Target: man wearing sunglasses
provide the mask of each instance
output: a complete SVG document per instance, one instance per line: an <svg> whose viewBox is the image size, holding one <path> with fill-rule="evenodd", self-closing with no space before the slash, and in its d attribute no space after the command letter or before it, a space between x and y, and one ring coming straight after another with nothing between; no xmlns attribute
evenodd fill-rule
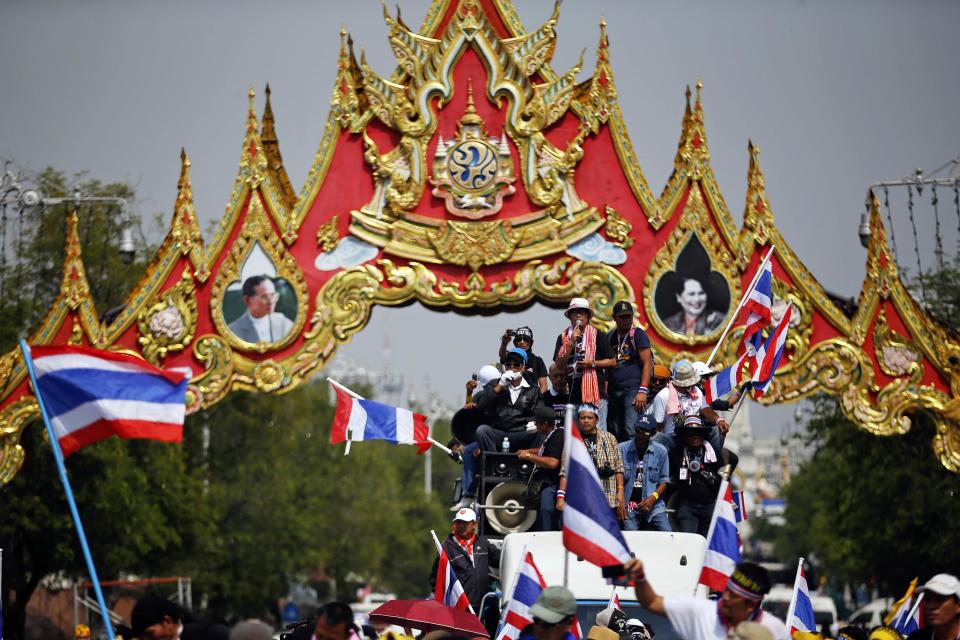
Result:
<svg viewBox="0 0 960 640"><path fill-rule="evenodd" d="M228 325L230 330L237 338L249 343L276 342L286 337L293 327L293 322L283 314L275 311L279 296L272 278L265 275L258 275L247 278L242 285L242 294L246 312Z"/></svg>
<svg viewBox="0 0 960 640"><path fill-rule="evenodd" d="M576 601L572 592L561 586L549 586L544 589L530 608L530 613L533 617L532 633L534 640L565 640L577 611Z"/></svg>
<svg viewBox="0 0 960 640"><path fill-rule="evenodd" d="M515 347L508 350L505 360L505 371L499 379L491 381L476 395L475 404L483 413L487 423L480 425L475 434L475 439L482 451L498 451L504 439L508 440L511 451L533 447L534 442L538 437L536 430L526 428L534 420L534 410L540 403L541 394L538 386L532 385L522 376L527 364L527 353L523 350Z"/></svg>

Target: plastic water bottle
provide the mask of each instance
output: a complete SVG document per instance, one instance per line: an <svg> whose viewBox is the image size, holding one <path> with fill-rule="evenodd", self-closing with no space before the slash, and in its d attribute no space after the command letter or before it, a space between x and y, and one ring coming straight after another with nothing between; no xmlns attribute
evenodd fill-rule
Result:
<svg viewBox="0 0 960 640"><path fill-rule="evenodd" d="M510 442L508 437L504 437L501 446L502 452L507 453L511 452L510 451Z"/></svg>

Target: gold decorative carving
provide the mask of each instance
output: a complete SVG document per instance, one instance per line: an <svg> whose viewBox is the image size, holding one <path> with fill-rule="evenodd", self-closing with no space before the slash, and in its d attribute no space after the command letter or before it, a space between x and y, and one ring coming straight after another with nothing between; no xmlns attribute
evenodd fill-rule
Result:
<svg viewBox="0 0 960 640"><path fill-rule="evenodd" d="M873 339L875 355L881 369L887 376L898 377L908 375L914 383L918 383L924 374L920 354L910 347L911 340L894 332L889 326L886 315L886 310L881 307L875 323Z"/></svg>
<svg viewBox="0 0 960 640"><path fill-rule="evenodd" d="M257 194L253 192L249 201L246 218L240 233L231 247L228 255L221 265L211 292L210 305L211 317L217 330L233 348L263 353L287 346L296 339L306 319L308 301L306 284L299 266L276 235ZM223 301L228 285L240 280L242 267L256 245L261 247L276 269L276 277L285 279L291 286L297 300L297 314L290 332L273 342L249 343L234 335L223 315Z"/></svg>
<svg viewBox="0 0 960 640"><path fill-rule="evenodd" d="M336 249L340 240L338 228L338 216L334 215L330 220L319 227L317 233L317 245L321 252L331 252Z"/></svg>
<svg viewBox="0 0 960 640"><path fill-rule="evenodd" d="M193 394L193 398L188 398L187 405L194 410L204 407L212 406L226 395L230 389L231 378L234 370L233 353L230 347L222 337L217 335L202 335L194 343L194 355L197 360L205 365L204 373L192 379L188 387L188 393Z"/></svg>
<svg viewBox="0 0 960 640"><path fill-rule="evenodd" d="M629 237L633 227L631 223L620 215L613 207L605 205L606 220L604 230L607 237L615 244L625 249L629 249L634 244L634 239Z"/></svg>
<svg viewBox="0 0 960 640"><path fill-rule="evenodd" d="M279 389L285 379L285 373L282 365L272 360L266 360L257 364L254 373L254 379L257 389L263 392L271 392Z"/></svg>
<svg viewBox="0 0 960 640"><path fill-rule="evenodd" d="M485 222L444 221L436 232L427 235L441 259L450 264L467 265L475 272L482 266L499 263L505 260L513 253L519 238L508 221L498 220Z"/></svg>
<svg viewBox="0 0 960 640"><path fill-rule="evenodd" d="M654 257L644 281L643 297L647 316L657 333L679 344L692 345L712 343L718 338L741 296L740 274L734 265L733 257L716 232L710 221L711 217L707 209L697 184L691 184L689 195L678 223ZM667 273L676 271L678 257L694 235L709 255L711 269L722 275L729 288L731 304L725 315L725 320L707 334L699 335L680 334L668 328L660 317L654 305L655 293L661 278Z"/></svg>
<svg viewBox="0 0 960 640"><path fill-rule="evenodd" d="M0 486L4 485L11 481L21 468L26 454L19 442L23 431L31 420L40 416L39 407L34 397L24 397L8 405L0 414Z"/></svg>
<svg viewBox="0 0 960 640"><path fill-rule="evenodd" d="M185 269L179 282L171 289L156 297L152 303L141 311L138 320L139 342L144 358L158 366L168 353L183 351L191 342L195 332L197 316L197 303L195 295L195 285L189 271Z"/></svg>

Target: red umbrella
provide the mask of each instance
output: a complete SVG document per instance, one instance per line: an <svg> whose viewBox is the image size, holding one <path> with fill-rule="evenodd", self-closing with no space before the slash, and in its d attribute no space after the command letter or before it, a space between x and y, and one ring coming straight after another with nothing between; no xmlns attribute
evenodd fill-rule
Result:
<svg viewBox="0 0 960 640"><path fill-rule="evenodd" d="M488 633L476 615L450 607L433 600L393 600L383 604L369 614L370 620L389 623L424 631L445 630L459 636L490 638Z"/></svg>

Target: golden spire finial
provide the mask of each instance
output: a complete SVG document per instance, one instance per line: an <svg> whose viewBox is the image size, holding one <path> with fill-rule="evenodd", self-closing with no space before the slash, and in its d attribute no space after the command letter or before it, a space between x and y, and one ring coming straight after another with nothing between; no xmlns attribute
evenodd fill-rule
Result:
<svg viewBox="0 0 960 640"><path fill-rule="evenodd" d="M255 92L252 84L251 84L248 91L248 131L257 131L257 119L255 109Z"/></svg>
<svg viewBox="0 0 960 640"><path fill-rule="evenodd" d="M460 125L482 125L483 121L476 110L475 105L472 88L472 78L468 78L467 98L467 102L464 114L460 120Z"/></svg>
<svg viewBox="0 0 960 640"><path fill-rule="evenodd" d="M691 93L690 84L686 85L685 94L686 103L685 110L688 115L691 111Z"/></svg>
<svg viewBox="0 0 960 640"><path fill-rule="evenodd" d="M602 14L600 22L600 27L601 29L605 29L607 25L605 18Z"/></svg>
<svg viewBox="0 0 960 640"><path fill-rule="evenodd" d="M698 79L696 82L696 92L695 107L698 111L702 109L701 100L701 91L703 87L702 79Z"/></svg>
<svg viewBox="0 0 960 640"><path fill-rule="evenodd" d="M184 147L181 147L181 161L183 167L189 167L191 164L189 157Z"/></svg>

